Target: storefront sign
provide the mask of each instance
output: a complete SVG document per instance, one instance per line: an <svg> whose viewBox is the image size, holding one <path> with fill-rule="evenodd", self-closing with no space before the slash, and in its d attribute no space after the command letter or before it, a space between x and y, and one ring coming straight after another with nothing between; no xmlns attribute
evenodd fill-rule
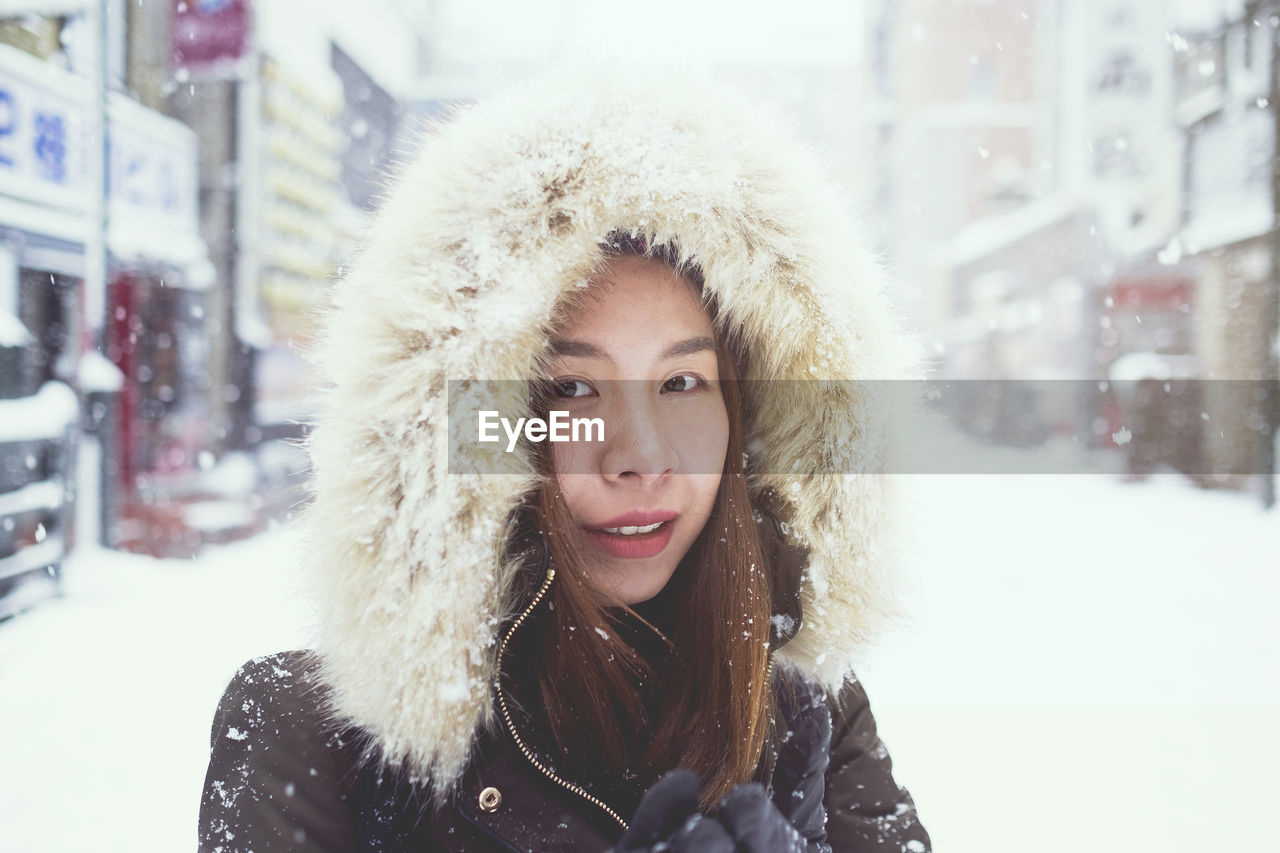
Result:
<svg viewBox="0 0 1280 853"><path fill-rule="evenodd" d="M176 0L171 29L171 55L175 67L193 70L207 70L236 63L247 52L250 30L251 14L248 0Z"/></svg>
<svg viewBox="0 0 1280 853"><path fill-rule="evenodd" d="M68 75L51 66L42 82L43 63L0 45L0 193L57 207L84 209L87 199L88 180L85 161L84 100L61 78Z"/></svg>
<svg viewBox="0 0 1280 853"><path fill-rule="evenodd" d="M111 110L109 192L112 205L111 217L136 214L166 222L169 229L176 228L194 233L198 228L198 210L197 143L194 132L175 120L162 116L131 102L112 102Z"/></svg>
<svg viewBox="0 0 1280 853"><path fill-rule="evenodd" d="M89 153L87 81L0 45L0 194L46 206L86 212L91 193L87 164ZM142 214L164 222L166 228L179 228L195 234L198 229L197 141L194 133L179 122L151 111L122 95L112 93L110 106L108 191L114 217Z"/></svg>

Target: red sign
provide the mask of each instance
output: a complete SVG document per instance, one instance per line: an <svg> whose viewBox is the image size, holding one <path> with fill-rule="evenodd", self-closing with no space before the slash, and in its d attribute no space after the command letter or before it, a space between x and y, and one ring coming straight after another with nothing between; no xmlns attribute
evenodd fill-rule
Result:
<svg viewBox="0 0 1280 853"><path fill-rule="evenodd" d="M1192 288L1189 282L1179 279L1156 279L1129 278L1119 280L1113 283L1111 289L1114 305L1119 306L1151 306L1162 305L1174 307L1191 302L1192 296Z"/></svg>
<svg viewBox="0 0 1280 853"><path fill-rule="evenodd" d="M250 0L176 0L171 26L171 51L174 67L192 70L202 70L233 64L245 55L248 48L251 18Z"/></svg>

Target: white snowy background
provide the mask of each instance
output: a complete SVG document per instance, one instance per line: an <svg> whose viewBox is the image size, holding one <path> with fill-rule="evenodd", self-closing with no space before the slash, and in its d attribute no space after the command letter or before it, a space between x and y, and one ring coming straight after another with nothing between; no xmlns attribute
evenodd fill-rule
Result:
<svg viewBox="0 0 1280 853"><path fill-rule="evenodd" d="M874 649L861 673L902 783L910 788L940 853L1002 853L1006 851L1196 851L1274 849L1268 828L1280 791L1280 683L1276 607L1280 600L1280 515L1264 512L1246 494L1193 491L1174 479L1129 484L1096 475L1043 477L901 477L912 525L905 550L905 620ZM66 594L0 626L0 720L6 733L0 782L0 851L121 851L193 849L213 709L233 670L249 657L308 645L308 613L300 603L294 534L285 526L250 541L214 549L196 561L162 561L101 551L80 551L67 566Z"/></svg>

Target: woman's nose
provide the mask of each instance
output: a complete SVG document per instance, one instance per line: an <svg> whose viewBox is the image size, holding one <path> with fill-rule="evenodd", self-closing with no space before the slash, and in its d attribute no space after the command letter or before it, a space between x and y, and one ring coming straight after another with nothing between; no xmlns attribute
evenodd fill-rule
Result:
<svg viewBox="0 0 1280 853"><path fill-rule="evenodd" d="M601 475L612 481L633 477L643 480L655 480L678 471L679 459L675 444L655 405L633 400L619 406L606 423L606 438L604 451L601 457Z"/></svg>

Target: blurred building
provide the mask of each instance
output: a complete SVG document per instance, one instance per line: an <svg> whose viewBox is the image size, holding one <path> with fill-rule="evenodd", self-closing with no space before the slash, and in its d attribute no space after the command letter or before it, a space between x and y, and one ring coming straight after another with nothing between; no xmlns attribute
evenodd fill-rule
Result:
<svg viewBox="0 0 1280 853"><path fill-rule="evenodd" d="M166 556L190 555L206 544L248 534L297 504L303 460L294 442L305 433L312 380L302 357L332 278L377 199L377 187L399 132L403 96L419 73L430 4L416 0L371 0L359 14L294 0L79 5L33 0L0 14L0 618L56 586L61 557L79 539Z"/></svg>
<svg viewBox="0 0 1280 853"><path fill-rule="evenodd" d="M138 496L139 483L192 468L209 445L207 399L211 385L207 361L209 338L203 310L215 277L197 227L196 135L181 123L144 107L118 89L119 50L106 49L98 66L85 49L86 18L31 14L0 21L0 321L5 330L0 348L0 514L0 617L24 605L32 596L55 588L61 559L78 540L114 542L127 535L128 520L117 510ZM104 122L110 129L109 146L98 129ZM104 21L108 37L120 30Z"/></svg>
<svg viewBox="0 0 1280 853"><path fill-rule="evenodd" d="M1239 472L1269 474L1275 470L1277 411L1276 389L1280 318L1280 251L1275 230L1280 188L1277 159L1280 40L1280 3L1223 1L1179 6L1170 38L1175 70L1173 116L1185 146L1182 202L1177 230L1165 251L1166 259L1187 269L1195 280L1194 345L1201 364L1210 407L1229 416L1204 427L1204 447L1210 469L1238 473L1221 479L1236 486L1262 481L1265 501L1274 501L1273 477L1240 477Z"/></svg>
<svg viewBox="0 0 1280 853"><path fill-rule="evenodd" d="M875 93L872 114L878 124L881 217L889 224L886 243L902 283L903 293L922 327L943 330L952 320L950 243L964 226L982 218L1008 213L1050 193L1053 175L1045 166L1052 154L1054 62L1050 34L1036 0L958 4L945 0L911 0L872 4L870 28L877 45L871 57Z"/></svg>
<svg viewBox="0 0 1280 853"><path fill-rule="evenodd" d="M958 4L922 0L885 7L880 27L891 55L882 61L893 126L885 135L893 228L891 252L918 289L920 322L967 347L983 325L1002 335L997 316L970 299L974 277L1005 280L1003 318L1037 316L1037 330L1054 339L1081 333L1080 321L1097 324L1106 300L1103 290L1118 259L1160 247L1176 226L1179 141L1167 114L1172 77L1159 4L1150 0L1115 0L1109 3L995 2ZM1026 374L1083 377L1106 372L1099 353L1080 347L1064 362L1052 347L1036 359L1004 358ZM1066 292L1078 295L1078 304L1066 310L1058 303ZM950 341L944 339L944 363L951 360ZM990 375L1005 375L992 363Z"/></svg>
<svg viewBox="0 0 1280 853"><path fill-rule="evenodd" d="M218 266L219 289L214 310L219 328L214 356L217 459L228 474L211 477L222 497L222 510L210 514L205 541L221 527L230 535L289 511L299 500L305 459L296 442L306 433L314 378L303 354L316 333L316 319L327 298L329 286L377 199L377 190L399 128L404 90L416 79L426 3L377 0L357 17L342 9L289 0L266 3L179 4L179 12L156 4L138 10L131 21L129 80L144 99L155 100L196 130L203 144L201 164L202 228Z"/></svg>
<svg viewBox="0 0 1280 853"><path fill-rule="evenodd" d="M881 207L888 212L890 255L915 295L917 320L938 333L942 375L975 378L1067 378L1105 380L1138 364L1172 366L1190 378L1272 380L1276 377L1276 73L1277 3L1233 0L1173 4L1144 0L949 3L915 0L872 7L880 48L872 57L879 108ZM1203 427L1204 472L1274 470L1273 399L1241 405L1238 419ZM1113 446L1120 414L1099 396L1072 421L1089 425L1090 442ZM1207 384L1212 393L1239 394L1244 386ZM1237 476L1200 481L1243 486L1251 480ZM1207 400L1204 409L1231 410L1231 402Z"/></svg>

